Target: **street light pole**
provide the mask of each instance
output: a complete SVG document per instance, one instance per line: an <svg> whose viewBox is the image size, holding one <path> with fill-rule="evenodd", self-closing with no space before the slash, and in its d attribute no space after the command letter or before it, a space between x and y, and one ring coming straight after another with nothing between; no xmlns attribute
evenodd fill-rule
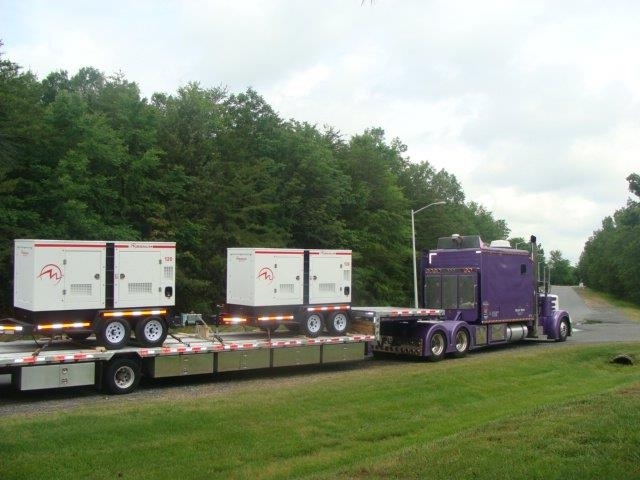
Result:
<svg viewBox="0 0 640 480"><path fill-rule="evenodd" d="M415 236L415 224L414 215L432 206L437 205L441 205L447 203L444 201L439 201L427 205L422 207L417 210L411 210L412 239L413 263L413 269L414 291L414 300L415 308L418 309L418 298L417 275L416 255Z"/></svg>

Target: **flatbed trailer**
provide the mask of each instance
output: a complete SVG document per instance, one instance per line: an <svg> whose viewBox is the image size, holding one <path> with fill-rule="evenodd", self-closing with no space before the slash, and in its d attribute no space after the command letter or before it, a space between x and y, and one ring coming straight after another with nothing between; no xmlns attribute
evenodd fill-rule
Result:
<svg viewBox="0 0 640 480"><path fill-rule="evenodd" d="M72 342L67 339L55 339L39 345L32 340L20 340L0 343L0 375L10 380L14 388L20 391L94 385L97 389L116 394L130 393L137 388L142 377L154 378L177 377L192 375L213 375L224 372L264 369L302 365L320 365L363 360L367 354L368 345L375 337L367 334L352 334L341 336L325 336L310 338L286 333L269 335L262 332L214 333L206 327L204 335L178 334L170 336L161 347L125 347L119 350L110 350L96 345L93 337L83 342Z"/></svg>

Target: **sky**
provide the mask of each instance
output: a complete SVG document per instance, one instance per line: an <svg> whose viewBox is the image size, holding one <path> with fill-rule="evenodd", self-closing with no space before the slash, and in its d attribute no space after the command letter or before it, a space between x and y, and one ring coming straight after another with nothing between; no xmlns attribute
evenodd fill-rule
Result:
<svg viewBox="0 0 640 480"><path fill-rule="evenodd" d="M198 82L203 88L224 87L233 94L253 87L282 118L338 129L346 138L373 127L383 128L388 141L397 138L408 147L406 154L414 163L426 161L457 176L467 199L481 204L509 226L512 238L536 235L546 252L557 250L576 265L585 243L605 218L624 206L631 196L625 177L640 170L640 2L633 0L592 1L424 0L152 0L70 1L0 0L0 34L3 56L43 79L51 72L65 70L71 75L87 65L110 75L121 73L148 98L155 92L173 94L189 82ZM429 221L427 209L416 216L416 221Z"/></svg>

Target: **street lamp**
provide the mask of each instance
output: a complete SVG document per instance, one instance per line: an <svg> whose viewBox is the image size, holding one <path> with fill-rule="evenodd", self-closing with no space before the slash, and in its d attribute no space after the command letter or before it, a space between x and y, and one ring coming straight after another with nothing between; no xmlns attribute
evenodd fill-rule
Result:
<svg viewBox="0 0 640 480"><path fill-rule="evenodd" d="M415 238L415 226L414 215L432 206L437 205L441 205L447 203L444 201L439 201L427 205L422 207L417 210L411 210L412 234L413 265L414 294L414 298L415 308L418 309L418 298L417 275Z"/></svg>

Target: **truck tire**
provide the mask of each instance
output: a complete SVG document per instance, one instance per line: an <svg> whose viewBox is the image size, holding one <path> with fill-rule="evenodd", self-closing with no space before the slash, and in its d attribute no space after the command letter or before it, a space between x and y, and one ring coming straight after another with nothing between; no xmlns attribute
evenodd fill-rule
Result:
<svg viewBox="0 0 640 480"><path fill-rule="evenodd" d="M428 359L433 362L439 361L443 359L446 352L446 347L447 343L445 334L441 331L436 331L430 338L428 343L429 349L429 355Z"/></svg>
<svg viewBox="0 0 640 480"><path fill-rule="evenodd" d="M133 392L138 386L140 382L141 374L140 364L131 358L116 358L108 363L104 372L104 387L107 392L114 394L127 394Z"/></svg>
<svg viewBox="0 0 640 480"><path fill-rule="evenodd" d="M470 346L470 338L469 333L466 328L461 328L456 332L455 339L455 345L456 351L454 355L459 358L466 356L469 350Z"/></svg>
<svg viewBox="0 0 640 480"><path fill-rule="evenodd" d="M312 338L318 337L322 331L324 322L322 314L315 312L311 312L306 315L302 323L302 330L305 335Z"/></svg>
<svg viewBox="0 0 640 480"><path fill-rule="evenodd" d="M569 322L567 318L563 318L560 322L558 326L558 335L556 339L557 342L562 342L566 341L569 334L570 329Z"/></svg>
<svg viewBox="0 0 640 480"><path fill-rule="evenodd" d="M326 327L329 333L333 334L331 335L341 336L346 334L349 326L349 317L347 313L342 311L338 311L333 313L328 317Z"/></svg>
<svg viewBox="0 0 640 480"><path fill-rule="evenodd" d="M135 327L135 332L136 338L140 345L146 347L152 347L161 346L166 338L168 333L166 323L161 317L151 316L152 317L147 317L138 321Z"/></svg>
<svg viewBox="0 0 640 480"><path fill-rule="evenodd" d="M129 324L126 320L119 318L104 319L97 335L99 345L103 346L108 350L116 350L121 348L127 344L130 338L131 328Z"/></svg>

